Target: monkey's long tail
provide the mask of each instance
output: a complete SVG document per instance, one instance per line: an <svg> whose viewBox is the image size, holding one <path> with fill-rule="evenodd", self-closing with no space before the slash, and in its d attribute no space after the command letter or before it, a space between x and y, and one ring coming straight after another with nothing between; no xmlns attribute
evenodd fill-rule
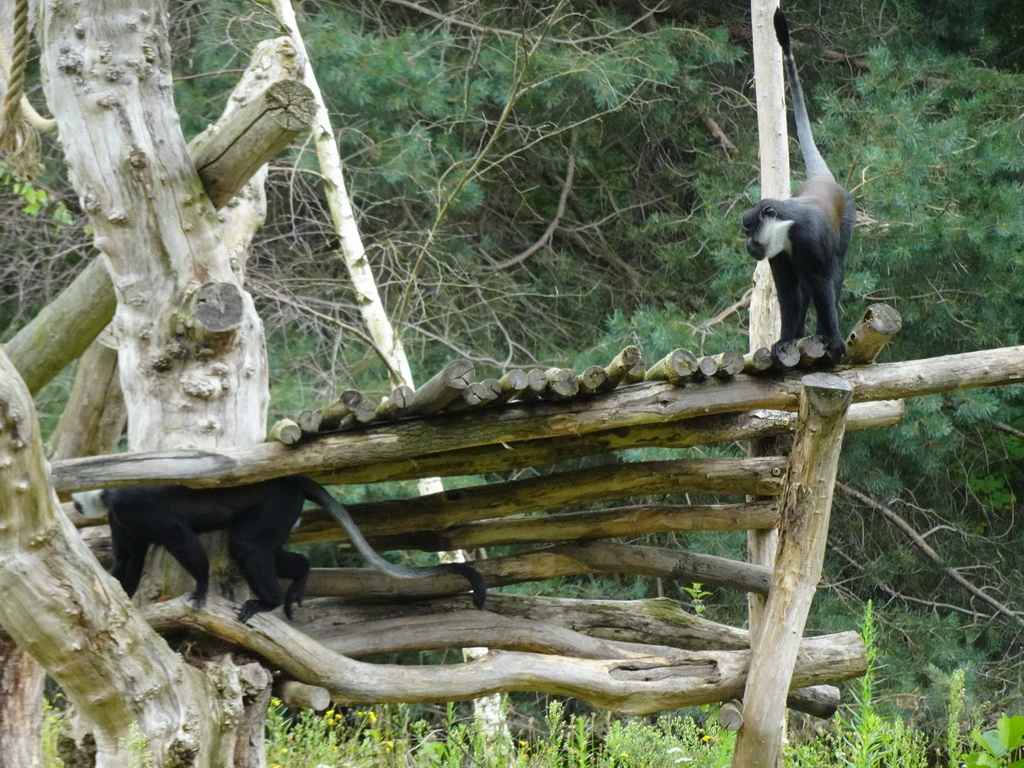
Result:
<svg viewBox="0 0 1024 768"><path fill-rule="evenodd" d="M795 60L791 50L788 22L781 10L777 9L773 17L773 21L777 39L782 49L787 79L789 83L798 140L804 160L808 177L821 174L834 178L826 162L815 144Z"/></svg>
<svg viewBox="0 0 1024 768"><path fill-rule="evenodd" d="M472 587L474 604L478 609L484 606L487 590L486 581L476 569L464 563L448 563L430 566L407 567L391 563L376 552L363 536L345 507L332 496L327 490L310 478L303 476L295 476L301 485L307 499L320 505L327 510L348 535L351 542L366 560L381 571L394 577L403 579L420 578L444 574L457 574L466 579Z"/></svg>

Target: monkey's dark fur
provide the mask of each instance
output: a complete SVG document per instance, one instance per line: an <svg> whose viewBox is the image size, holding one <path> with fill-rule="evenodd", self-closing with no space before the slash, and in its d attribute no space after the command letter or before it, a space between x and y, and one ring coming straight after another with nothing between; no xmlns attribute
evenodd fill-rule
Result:
<svg viewBox="0 0 1024 768"><path fill-rule="evenodd" d="M228 547L256 598L243 603L237 617L244 622L260 611L269 611L283 604L286 615L292 619L292 603L301 603L310 568L307 557L282 549L299 517L306 499L323 506L345 530L354 546L378 569L396 578L418 578L431 575L455 573L467 579L473 588L475 605L482 608L486 595L486 582L470 565L454 563L423 567L400 567L379 556L364 538L345 508L314 480L297 474L240 487L193 489L178 485L144 485L73 494L76 510L91 517L108 513L111 528L113 559L112 574L131 597L138 587L149 545L162 545L197 582L190 601L198 609L206 602L209 583L209 562L196 533L223 529L228 531ZM287 592L282 589L280 578L291 580Z"/></svg>
<svg viewBox="0 0 1024 768"><path fill-rule="evenodd" d="M834 365L840 363L846 351L838 320L838 303L845 271L845 256L849 246L856 214L852 196L837 183L815 144L790 43L788 25L782 12L777 10L774 17L776 36L782 49L793 106L798 139L806 166L807 178L788 200L763 199L745 213L742 222L748 252L756 261L768 258L779 299L781 318L781 338L772 347L776 359L783 344L793 344L804 336L808 306L813 303L817 319L817 333L824 338L829 358Z"/></svg>

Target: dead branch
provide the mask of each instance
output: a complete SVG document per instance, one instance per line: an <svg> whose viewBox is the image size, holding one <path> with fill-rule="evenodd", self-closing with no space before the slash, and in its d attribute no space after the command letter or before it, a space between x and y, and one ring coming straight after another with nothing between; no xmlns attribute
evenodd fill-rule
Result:
<svg viewBox="0 0 1024 768"><path fill-rule="evenodd" d="M837 487L845 494L881 514L903 532L918 549L952 579L970 593L993 608L999 613L1019 623L1024 625L1024 615L1010 609L961 576L954 568L948 566L939 555L912 526L890 508L845 484L837 482Z"/></svg>
<svg viewBox="0 0 1024 768"><path fill-rule="evenodd" d="M892 599L923 606L934 611L939 609L952 611L969 616L973 619L988 621L992 619L992 615L983 613L956 605L937 601L918 598L898 592L884 583L875 581L875 585ZM830 546L830 552L860 571L864 570L863 566L839 547Z"/></svg>
<svg viewBox="0 0 1024 768"><path fill-rule="evenodd" d="M564 215L569 194L572 188L575 170L577 138L577 133L574 129L570 134L570 143L567 154L566 170L555 214L545 231L537 241L520 253L504 261L490 265L488 269L503 270L522 262L541 249L549 245Z"/></svg>
<svg viewBox="0 0 1024 768"><path fill-rule="evenodd" d="M738 155L738 149L731 141L717 122L708 113L702 113L701 117L705 125L718 144L728 155L733 156Z"/></svg>
<svg viewBox="0 0 1024 768"><path fill-rule="evenodd" d="M1019 430L1003 423L995 423L994 426L998 431L1001 431L1020 440L1024 440L1024 431Z"/></svg>

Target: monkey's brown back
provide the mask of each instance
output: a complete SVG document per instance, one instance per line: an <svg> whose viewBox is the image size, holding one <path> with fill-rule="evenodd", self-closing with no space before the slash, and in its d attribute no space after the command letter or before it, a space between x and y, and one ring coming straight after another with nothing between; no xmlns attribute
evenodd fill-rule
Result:
<svg viewBox="0 0 1024 768"><path fill-rule="evenodd" d="M837 233L840 229L842 215L846 202L846 196L843 190L830 175L818 174L804 181L796 190L793 199L801 203L813 205L822 210L828 217L830 224Z"/></svg>

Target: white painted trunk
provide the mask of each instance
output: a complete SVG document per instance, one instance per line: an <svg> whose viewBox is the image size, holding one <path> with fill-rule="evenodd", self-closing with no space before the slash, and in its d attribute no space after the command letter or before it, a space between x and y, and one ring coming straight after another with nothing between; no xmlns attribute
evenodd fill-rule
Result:
<svg viewBox="0 0 1024 768"><path fill-rule="evenodd" d="M362 318L377 351L387 366L392 387L404 385L415 388L411 368L399 335L395 331L385 310L373 272L367 258L350 200L345 187L343 170L329 116L311 66L307 65L303 82L312 90L317 103L317 124L314 137L333 222L340 241L340 250L356 292L360 296L359 306ZM497 738L508 739L500 697L490 697L477 704L477 715ZM290 0L276 0L274 6L279 19L292 36L308 63L308 59ZM419 479L418 488L421 495L444 492L444 485L439 477ZM442 562L462 562L469 558L463 551L440 554ZM464 653L468 659L480 657L487 649L467 649Z"/></svg>
<svg viewBox="0 0 1024 768"><path fill-rule="evenodd" d="M779 5L778 0L752 0L753 49L762 191L762 197L785 198L789 196L789 165L785 97L781 49L776 41L772 18ZM774 283L767 259L756 264L754 271L754 286L751 298L749 332L749 347L751 351L770 346L779 338L781 319ZM748 558L752 563L769 566L774 564L778 538L776 529L748 532ZM765 601L760 595L749 595L748 599L750 628L755 632L759 629ZM751 443L750 454L754 456L774 452L774 443L755 442Z"/></svg>

